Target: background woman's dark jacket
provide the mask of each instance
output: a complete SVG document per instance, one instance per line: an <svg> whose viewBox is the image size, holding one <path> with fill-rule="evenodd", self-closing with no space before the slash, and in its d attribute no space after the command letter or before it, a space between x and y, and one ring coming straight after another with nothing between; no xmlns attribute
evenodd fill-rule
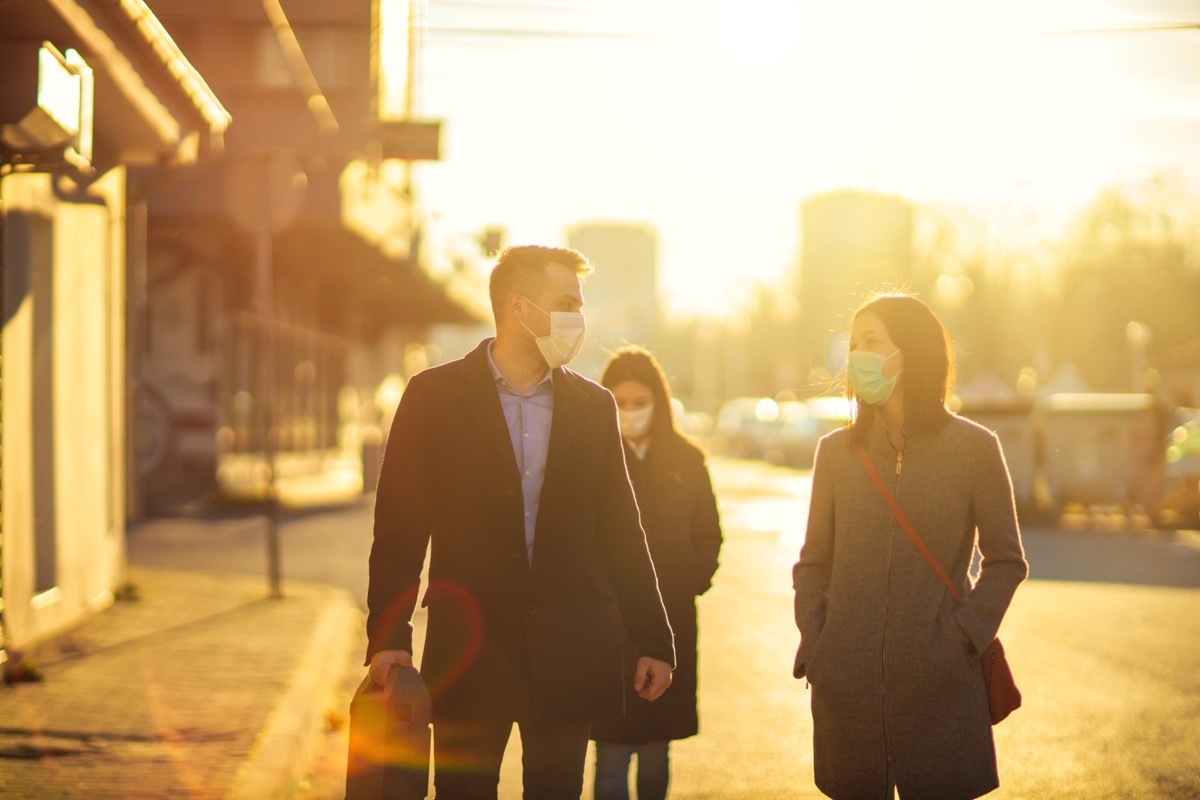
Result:
<svg viewBox="0 0 1200 800"><path fill-rule="evenodd" d="M722 538L716 502L703 452L685 438L676 435L666 439L656 439L649 449L645 460L640 460L626 447L626 460L666 610L674 632L677 664L671 685L657 701L647 702L629 690L626 700L626 717L593 724L593 739L630 744L686 738L698 733L697 695L697 650L696 597L708 590L717 567ZM627 656L630 675L637 656L631 649Z"/></svg>

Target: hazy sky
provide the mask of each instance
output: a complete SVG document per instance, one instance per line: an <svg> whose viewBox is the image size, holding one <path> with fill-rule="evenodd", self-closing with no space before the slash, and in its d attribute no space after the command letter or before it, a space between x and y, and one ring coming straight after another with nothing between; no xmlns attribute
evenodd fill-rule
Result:
<svg viewBox="0 0 1200 800"><path fill-rule="evenodd" d="M752 280L779 280L795 259L800 201L815 192L847 187L898 193L920 201L980 203L1052 214L1078 207L1106 183L1138 181L1168 169L1182 170L1194 192L1200 192L1200 30L1062 33L1174 22L1200 23L1200 0L1011 0L1001 3L961 0L855 1L788 0L428 0L417 75L416 116L444 120L443 162L422 164L414 171L418 202L445 226L465 230L504 225L512 242L561 243L566 226L591 219L648 221L660 228L664 300L671 311L720 313L742 301Z"/></svg>

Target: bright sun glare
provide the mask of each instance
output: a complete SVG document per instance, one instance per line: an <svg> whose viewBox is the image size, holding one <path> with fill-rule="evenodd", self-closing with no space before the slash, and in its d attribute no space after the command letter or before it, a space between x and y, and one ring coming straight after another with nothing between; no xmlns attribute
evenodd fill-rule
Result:
<svg viewBox="0 0 1200 800"><path fill-rule="evenodd" d="M795 259L800 201L813 193L840 188L861 188L903 195L918 202L970 202L985 197L1056 214L1084 203L1101 186L1132 175L1143 177L1174 163L1197 172L1195 148L1182 144L1172 152L1144 131L1200 118L1197 60L1177 63L1180 46L1196 46L1195 31L1162 32L1156 41L1169 48L1147 57L1144 38L1062 34L1067 31L1137 23L1140 17L1096 0L1018 0L1000 5L946 0L835 3L782 0L707 1L655 0L632 4L498 3L488 13L432 0L418 71L418 113L445 120L444 162L417 167L421 204L471 230L499 223L516 240L558 241L569 224L588 219L646 220L660 228L665 298L670 311L724 313L745 297L747 280L779 280ZM651 36L448 35L454 27L639 32ZM385 45L386 68L395 76L403 61ZM1178 79L1182 67L1193 69L1190 88ZM391 15L408 4L392 0Z"/></svg>

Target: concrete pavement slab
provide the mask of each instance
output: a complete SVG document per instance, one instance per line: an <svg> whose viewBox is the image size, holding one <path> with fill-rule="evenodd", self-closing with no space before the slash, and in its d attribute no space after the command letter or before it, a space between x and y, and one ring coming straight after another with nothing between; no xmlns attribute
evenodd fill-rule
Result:
<svg viewBox="0 0 1200 800"><path fill-rule="evenodd" d="M0 798L259 798L288 796L293 791L318 739L325 705L341 679L341 665L363 618L347 591L292 581L281 599L270 599L265 580L246 576L130 567L129 577L138 599L127 599L28 653L43 674L43 682L16 684L0 690Z"/></svg>

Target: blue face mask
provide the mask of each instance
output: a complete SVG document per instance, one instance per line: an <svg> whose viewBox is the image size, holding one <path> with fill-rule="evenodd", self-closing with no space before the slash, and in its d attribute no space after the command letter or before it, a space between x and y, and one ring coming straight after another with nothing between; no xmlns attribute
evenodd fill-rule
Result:
<svg viewBox="0 0 1200 800"><path fill-rule="evenodd" d="M848 379L855 396L872 405L881 405L889 399L895 387L900 373L890 377L883 376L883 366L885 362L900 351L898 350L886 357L869 351L856 350L849 353L847 364Z"/></svg>

